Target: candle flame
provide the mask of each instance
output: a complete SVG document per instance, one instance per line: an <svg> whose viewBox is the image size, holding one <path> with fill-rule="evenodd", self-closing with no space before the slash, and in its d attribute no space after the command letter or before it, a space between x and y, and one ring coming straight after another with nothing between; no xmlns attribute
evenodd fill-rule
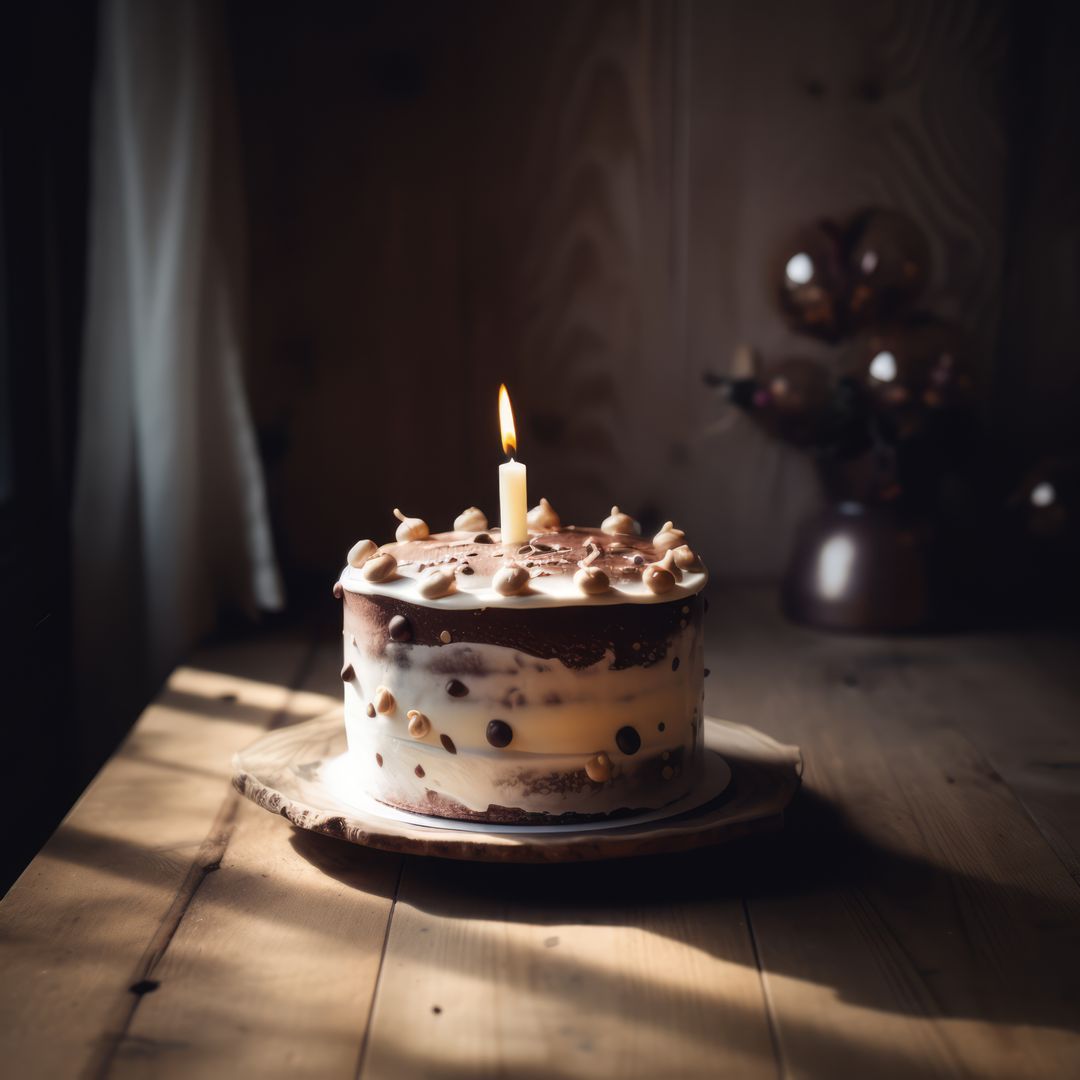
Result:
<svg viewBox="0 0 1080 1080"><path fill-rule="evenodd" d="M510 398L505 384L501 384L499 391L499 414L503 451L508 455L517 450L516 431Z"/></svg>

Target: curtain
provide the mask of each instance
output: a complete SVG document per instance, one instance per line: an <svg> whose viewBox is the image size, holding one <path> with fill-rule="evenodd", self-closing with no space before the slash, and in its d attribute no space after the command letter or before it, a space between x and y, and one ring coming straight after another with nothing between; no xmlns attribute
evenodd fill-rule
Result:
<svg viewBox="0 0 1080 1080"><path fill-rule="evenodd" d="M72 537L76 660L80 697L91 713L110 712L118 735L133 717L121 715L164 675L228 606L250 613L281 608L283 594L272 545L263 479L243 384L239 321L241 303L236 158L219 4L105 0L101 7L93 123L87 304Z"/></svg>

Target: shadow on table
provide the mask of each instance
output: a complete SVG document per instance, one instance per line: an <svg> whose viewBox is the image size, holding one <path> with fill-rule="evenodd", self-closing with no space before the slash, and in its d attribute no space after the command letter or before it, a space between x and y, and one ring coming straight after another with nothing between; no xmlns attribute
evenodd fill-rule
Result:
<svg viewBox="0 0 1080 1080"><path fill-rule="evenodd" d="M643 926L736 963L753 956L767 972L832 987L841 999L869 1009L918 1017L956 1018L1080 1030L1080 911L1075 890L1042 889L1038 873L1006 882L947 867L875 842L824 798L804 787L790 809L784 831L685 854L592 863L545 865L482 864L407 857L398 898L435 917L513 921L554 928L569 925ZM291 840L297 852L328 874L346 882L342 867L373 853L297 829ZM716 943L729 940L704 926L710 906L741 903L753 950L725 956ZM558 963L558 934L545 937L546 962Z"/></svg>

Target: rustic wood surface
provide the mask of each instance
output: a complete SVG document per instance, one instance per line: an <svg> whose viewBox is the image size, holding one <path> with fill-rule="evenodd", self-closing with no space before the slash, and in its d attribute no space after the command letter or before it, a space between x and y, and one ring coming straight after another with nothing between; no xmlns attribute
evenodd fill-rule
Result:
<svg viewBox="0 0 1080 1080"><path fill-rule="evenodd" d="M377 852L297 829L243 799L229 787L231 755L266 730L318 715L340 695L338 642L290 634L204 651L177 672L0 907L0 1053L7 1076L118 1076L516 1077L915 1076L1057 1077L1080 1074L1080 746L1075 639L1027 634L881 639L821 635L785 624L769 590L728 591L713 597L707 705L712 714L746 721L805 752L805 780L782 832L700 852L596 864L537 866L459 863Z"/></svg>

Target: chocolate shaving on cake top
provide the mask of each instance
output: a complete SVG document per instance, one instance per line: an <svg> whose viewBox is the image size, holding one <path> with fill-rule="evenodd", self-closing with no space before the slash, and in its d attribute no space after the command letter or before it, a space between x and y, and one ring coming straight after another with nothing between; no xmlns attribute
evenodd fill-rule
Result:
<svg viewBox="0 0 1080 1080"><path fill-rule="evenodd" d="M340 582L350 591L396 596L415 603L432 602L445 607L478 607L503 604L541 606L546 599L556 603L651 602L662 591L667 599L699 592L707 579L705 568L689 548L680 553L690 570L684 582L682 569L673 564L664 543L677 538L669 532L651 541L631 533L610 533L597 528L563 527L548 531L532 530L527 544L502 545L498 528L482 532L454 531L411 538L383 545L361 568L346 567ZM445 588L434 589L432 581L445 582Z"/></svg>

